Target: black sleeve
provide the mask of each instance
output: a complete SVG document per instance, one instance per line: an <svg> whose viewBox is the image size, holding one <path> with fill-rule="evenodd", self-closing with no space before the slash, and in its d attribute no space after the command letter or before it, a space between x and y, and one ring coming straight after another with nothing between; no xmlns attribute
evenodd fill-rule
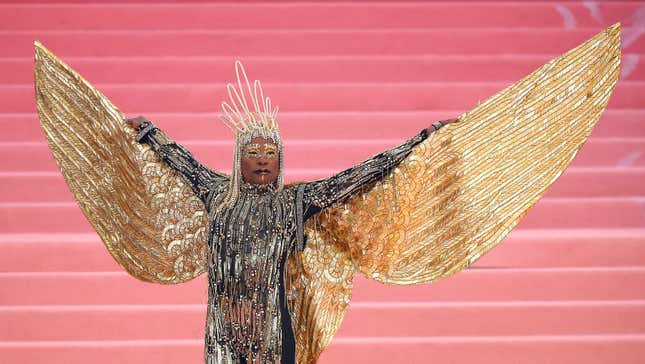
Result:
<svg viewBox="0 0 645 364"><path fill-rule="evenodd" d="M303 195L304 213L305 219L312 216L319 211L345 199L365 187L381 179L404 160L411 152L414 147L425 140L428 136L428 132L424 129L418 134L400 145L380 153L357 165L328 178L316 181L305 183Z"/></svg>
<svg viewBox="0 0 645 364"><path fill-rule="evenodd" d="M159 156L165 163L178 172L191 187L197 196L205 203L210 191L218 185L228 181L228 177L212 170L199 163L187 149L172 140L160 129L156 127L153 123L146 121L140 125L137 137L137 142L148 144Z"/></svg>

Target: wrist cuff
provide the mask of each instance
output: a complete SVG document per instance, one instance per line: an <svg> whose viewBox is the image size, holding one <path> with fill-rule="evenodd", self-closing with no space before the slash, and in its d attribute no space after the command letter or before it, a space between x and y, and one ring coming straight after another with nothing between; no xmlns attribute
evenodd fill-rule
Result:
<svg viewBox="0 0 645 364"><path fill-rule="evenodd" d="M149 121L145 121L139 125L136 141L139 142L147 136L149 132L156 128L156 127L153 123Z"/></svg>

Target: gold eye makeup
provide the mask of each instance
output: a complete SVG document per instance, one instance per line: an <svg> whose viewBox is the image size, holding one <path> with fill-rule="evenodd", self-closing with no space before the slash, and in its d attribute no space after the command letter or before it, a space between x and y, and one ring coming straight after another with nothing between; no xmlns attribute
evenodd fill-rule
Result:
<svg viewBox="0 0 645 364"><path fill-rule="evenodd" d="M256 158L273 159L278 157L278 150L276 145L270 144L266 144L250 143L244 147L243 152L243 156L247 158Z"/></svg>

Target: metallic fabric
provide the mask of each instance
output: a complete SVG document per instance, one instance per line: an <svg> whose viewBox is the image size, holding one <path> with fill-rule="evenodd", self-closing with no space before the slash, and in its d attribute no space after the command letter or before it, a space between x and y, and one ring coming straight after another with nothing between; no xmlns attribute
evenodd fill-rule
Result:
<svg viewBox="0 0 645 364"><path fill-rule="evenodd" d="M351 298L353 272L357 270L370 278L386 283L406 285L432 282L449 276L469 266L501 241L563 172L587 139L605 107L618 79L620 68L620 24L615 24L564 55L553 60L461 116L460 122L446 126L418 145L401 164L367 191L323 211L307 222L304 233L308 236L307 248L300 254L294 255L288 265L293 298L292 311L298 346L299 363L315 362L338 328Z"/></svg>
<svg viewBox="0 0 645 364"><path fill-rule="evenodd" d="M123 122L123 115L103 96L78 75L40 45L36 44L36 87L39 112L51 149L68 184L81 208L117 261L132 275L143 280L161 283L180 283L207 270L209 294L206 324L205 357L206 363L238 363L243 356L248 362L280 362L284 324L281 307L287 308L287 298L284 294L284 264L290 255L303 247L302 225L307 217L379 179L409 154L427 136L423 132L399 146L378 155L361 164L330 178L281 188L281 181L267 185L249 185L240 180L233 206L228 205L229 190L235 187L230 177L213 171L196 161L189 151L176 143L151 123L145 123L137 134ZM254 135L236 135L236 149L239 153Z"/></svg>
<svg viewBox="0 0 645 364"><path fill-rule="evenodd" d="M460 123L449 125L427 138L422 134L395 148L328 179L276 188L242 185L235 204L219 211L213 208L230 187L230 178L212 171L193 160L189 153L152 127L147 132L157 136L158 145L137 144L134 131L123 124L123 115L104 96L37 43L35 69L37 106L49 145L77 202L119 264L136 278L161 283L180 283L209 270L209 313L207 319L207 360L227 362L245 348L258 344L258 354L266 362L279 361L278 342L282 339L276 325L282 318L279 308L280 263L285 262L284 283L299 364L315 362L338 328L351 297L354 270L385 283L414 284L435 281L464 269L501 241L567 167L589 135L605 107L617 80L620 66L620 29L618 23L462 115ZM307 240L302 251L293 246L298 239ZM304 222L304 237L297 238L298 224ZM247 325L245 320L258 313L260 318ZM262 282L255 279L260 272L267 275ZM262 338L259 332L269 333L270 339ZM268 266L258 265L258 258Z"/></svg>
<svg viewBox="0 0 645 364"><path fill-rule="evenodd" d="M169 139L162 130L144 125L137 139L147 144L170 166L182 175L193 190L202 200L207 211L209 224L207 264L209 287L205 353L206 363L239 363L243 357L247 363L267 363L280 362L283 346L283 333L287 325L281 313L287 312L283 273L286 260L300 245L298 237L300 221L315 214L303 211L319 211L341 199L358 192L364 187L377 180L399 163L427 136L423 132L399 146L377 155L358 165L329 178L279 189L279 182L265 185L255 185L242 182L233 206L228 206L226 199L230 185L227 178L209 171L181 146Z"/></svg>
<svg viewBox="0 0 645 364"><path fill-rule="evenodd" d="M130 274L144 281L166 284L185 282L205 272L207 216L203 205L184 180L149 147L135 142L135 132L123 122L124 116L109 100L74 71L36 41L35 46L35 86L37 107L46 138L60 170L82 211L104 242L111 255Z"/></svg>

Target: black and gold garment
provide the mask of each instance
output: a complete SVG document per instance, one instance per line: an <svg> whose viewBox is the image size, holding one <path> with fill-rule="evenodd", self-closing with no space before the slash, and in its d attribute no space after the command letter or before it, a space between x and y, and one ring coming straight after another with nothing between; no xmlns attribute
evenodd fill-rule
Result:
<svg viewBox="0 0 645 364"><path fill-rule="evenodd" d="M199 163L185 148L169 139L166 134L151 123L143 123L136 140L149 144L167 165L180 173L203 202L208 213L208 248L207 261L209 302L207 310L205 348L206 363L295 363L295 342L284 289L284 270L286 259L294 249L302 250L304 241L302 226L305 221L324 209L368 186L384 176L410 153L414 147L428 137L425 130L401 145L381 153L354 167L326 179L290 186L278 192L275 183L263 185L242 183L236 203L233 207L226 207L223 200L229 186L229 177L215 172Z"/></svg>

